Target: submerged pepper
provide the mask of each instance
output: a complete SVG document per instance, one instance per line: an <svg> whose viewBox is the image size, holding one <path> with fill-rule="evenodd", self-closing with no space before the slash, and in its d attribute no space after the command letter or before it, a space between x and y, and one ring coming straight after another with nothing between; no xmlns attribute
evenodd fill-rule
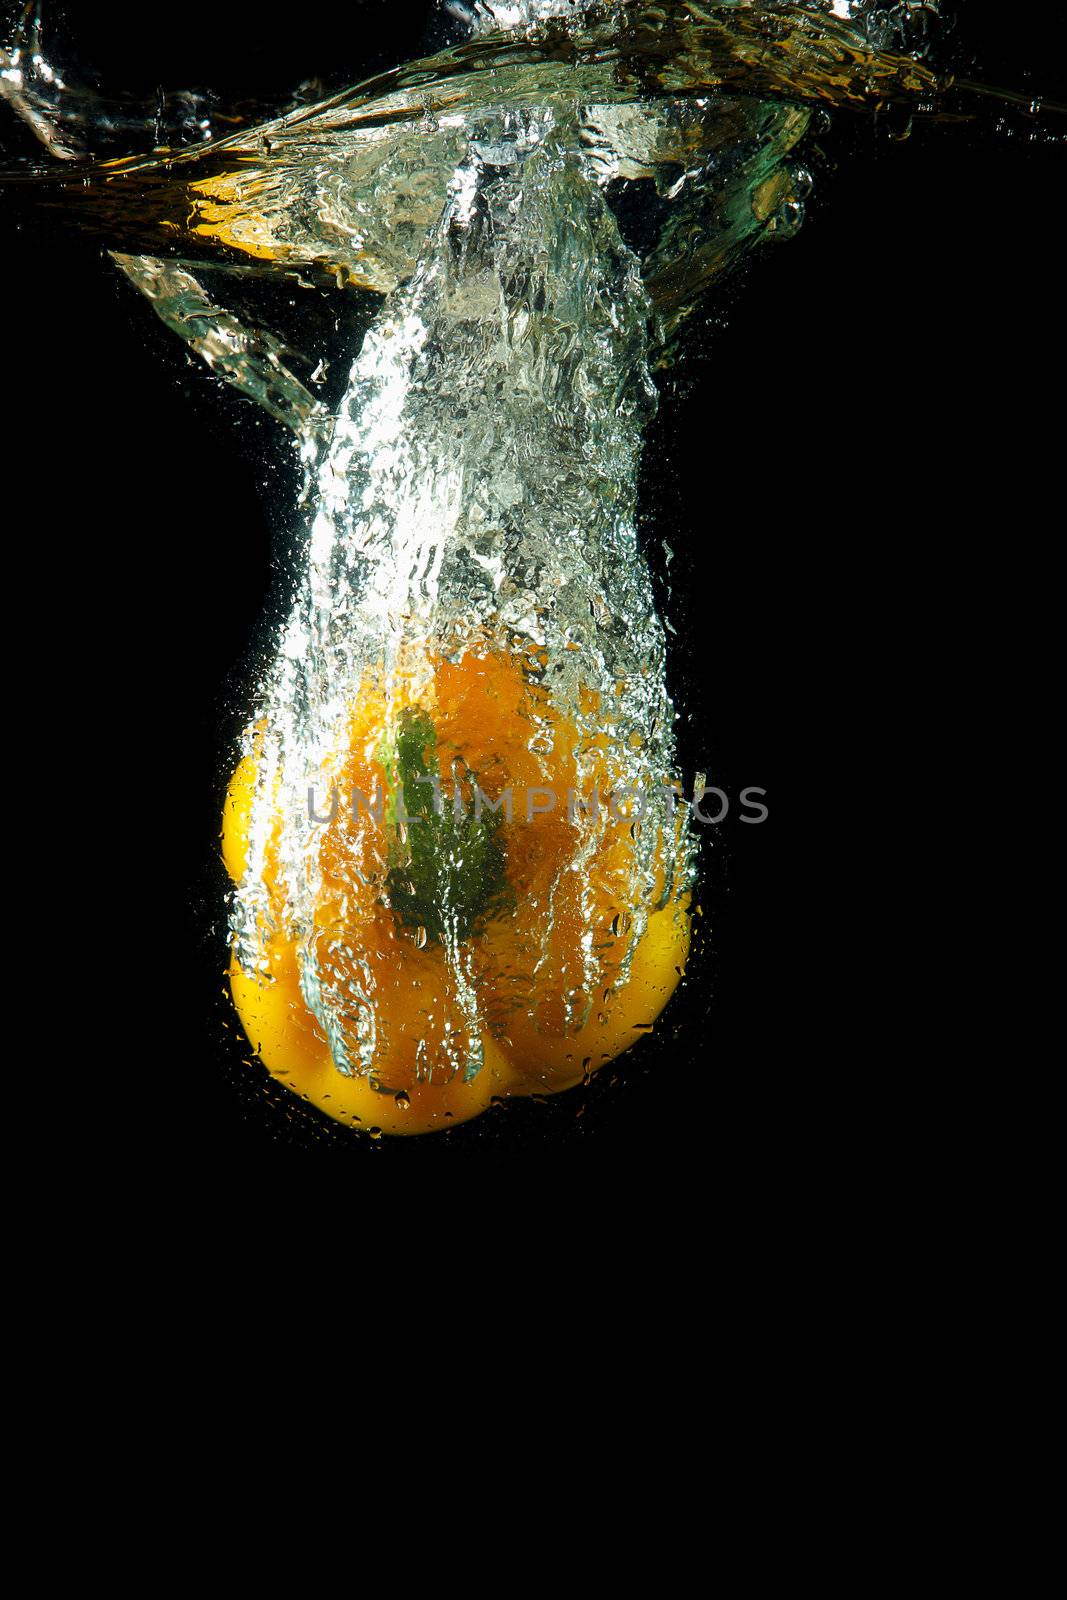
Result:
<svg viewBox="0 0 1067 1600"><path fill-rule="evenodd" d="M293 930L277 853L278 827L258 869L271 898L270 927L262 937L265 971L243 971L235 956L229 973L234 1003L253 1048L277 1080L343 1123L392 1134L422 1133L475 1117L494 1097L555 1092L576 1085L634 1043L656 1020L683 974L690 941L680 833L662 832L638 869L638 822L609 796L615 770L609 734L587 732L598 720L599 697L583 690L583 723L554 708L531 653L472 650L456 661L438 660L422 689L364 684L350 714L345 743L332 772L335 797L308 845L317 887L312 926ZM230 784L223 822L223 856L235 884L244 879L259 764L255 750L241 761Z"/></svg>

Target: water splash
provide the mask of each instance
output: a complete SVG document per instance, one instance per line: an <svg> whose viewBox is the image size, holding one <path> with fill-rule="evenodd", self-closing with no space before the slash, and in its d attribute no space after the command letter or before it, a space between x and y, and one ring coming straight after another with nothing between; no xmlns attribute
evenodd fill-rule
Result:
<svg viewBox="0 0 1067 1600"><path fill-rule="evenodd" d="M704 289L756 242L795 231L810 181L794 154L816 106L959 117L953 86L920 62L932 6L826 2L820 5L568 4L560 0L454 0L471 37L448 51L312 105L282 107L219 138L194 99L175 101L163 149L159 108L150 152L116 158L108 152L117 127L135 144L136 108L107 109L47 62L33 7L0 57L0 89L59 164L6 177L104 231L118 266L211 367L292 430L305 468L304 533L292 607L254 701L227 808L223 848L232 877L233 994L250 1039L272 1072L336 1117L388 1132L419 1131L478 1113L494 1095L566 1088L615 1057L654 1023L684 968L696 845L673 793L675 713L666 689L664 638L634 520L643 428L656 403L652 379ZM362 341L296 348L233 303L279 275L305 289L371 290L385 297ZM626 240L613 201L628 184L645 186L643 238ZM340 404L325 405L312 378L325 358L352 364Z"/></svg>
<svg viewBox="0 0 1067 1600"><path fill-rule="evenodd" d="M309 778L328 772L348 747L353 705L361 695L380 694L375 747L395 748L404 714L417 702L435 713L434 666L500 656L532 661L543 696L496 751L513 781L522 756L533 756L532 774L561 808L568 796L553 790L562 763L556 730L563 726L576 756L574 790L586 800L609 772L613 789L639 792L645 816L626 850L626 873L596 917L601 891L589 890L579 975L580 1024L610 965L594 924L627 914L627 935L612 939L611 985L621 988L651 912L680 898L690 882L691 851L677 845L673 799L663 787L673 773L672 711L665 687L663 634L634 527L642 426L656 402L649 371L652 313L634 254L623 242L581 140L577 108L564 102L530 111L504 111L477 121L410 282L391 297L363 342L328 444L314 470L306 572L246 745L261 773L249 825L253 846L233 911L238 959L247 972L266 973L279 934L301 951L301 990L343 1073L381 1071L378 981L355 918L323 958L315 930L324 885L316 863L323 836L305 806ZM462 939L444 951L465 1025L444 1049L451 1070L470 1071L488 1020ZM525 984L532 997L539 969L557 967L553 881L540 901L527 896L500 915L527 928ZM622 818L574 821L554 871L579 874L597 866ZM358 855L380 894L389 877L385 846L365 841ZM345 1024L354 1004L361 1026Z"/></svg>

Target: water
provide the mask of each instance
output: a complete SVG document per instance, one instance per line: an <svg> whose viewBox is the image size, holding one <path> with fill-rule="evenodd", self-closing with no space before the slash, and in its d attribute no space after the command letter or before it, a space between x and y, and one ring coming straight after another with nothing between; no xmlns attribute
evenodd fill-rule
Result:
<svg viewBox="0 0 1067 1600"><path fill-rule="evenodd" d="M323 903L351 887L324 884L321 826L308 820L308 781L325 783L351 746L353 707L373 699L377 713L361 731L376 755L363 795L384 787L407 718L417 705L442 739L441 663L455 665L460 692L448 757L479 777L491 801L512 788L516 830L549 833L538 815L524 821L525 792L544 788L555 811L626 789L639 793L645 814L632 840L630 815L571 823L548 882L527 887L483 927L448 901L462 896L462 855L472 849L473 820L440 844L458 868L439 875L435 933L454 1010L437 1058L413 1064L430 1079L480 1071L488 1013L506 984L526 1010L566 981L573 996L564 1028L581 1036L595 994L626 985L630 961L653 911L677 903L691 880L689 849L674 842L672 710L664 684L664 641L634 523L642 424L656 402L649 371L651 307L630 252L593 176L569 107L488 116L467 128L468 145L409 283L388 298L352 366L347 392L319 457L309 428L308 536L301 587L246 740L259 772L249 827L251 855L237 892L233 921L238 959L245 971L267 972L279 934L302 951L299 986L341 1073L379 1076L384 1053L396 1074L414 1069L394 1040L383 1046L378 957L390 967L398 952L360 944L362 926L322 939ZM398 833L361 817L362 841L346 867L397 908L390 870ZM501 692L520 691L510 723L486 751L477 711L465 703L479 674L501 662ZM581 886L580 947L568 977L561 941L564 874ZM503 926L522 931L522 950L503 958L490 949ZM426 948L426 921L393 931ZM525 841L507 843L512 890ZM610 932L621 903L630 913L626 939ZM512 1039L507 1007L494 1018L497 1040Z"/></svg>
<svg viewBox="0 0 1067 1600"><path fill-rule="evenodd" d="M805 171L794 155L817 99L845 105L869 92L932 107L938 85L909 58L873 61L862 34L826 33L838 54L789 54L777 82L745 19L706 69L687 23L664 57L649 41L601 33L564 59L525 40L449 60L175 158L151 157L54 183L125 244L168 221L179 236L170 254L123 248L118 263L195 349L293 431L306 469L303 552L273 665L256 689L231 809L235 995L250 1036L269 1066L341 1120L414 1132L478 1112L491 1096L579 1082L653 1022L684 959L686 903L697 839L663 788L676 772L663 636L634 524L642 430L656 402L652 379L705 285L760 237L789 235L802 217ZM386 298L359 350L330 352L351 368L341 403L325 406L285 345L252 329L222 303L228 278L282 273L374 290ZM570 816L570 800L636 789L649 806L644 817ZM443 817L407 795L409 822L396 810L396 778L444 789ZM518 820L475 815L479 788L517 791ZM555 809L523 819L529 791L552 796ZM633 970L667 917L652 973ZM622 191L644 187L637 228ZM502 21L525 27L530 9L511 7ZM319 821L337 790L343 801L333 821ZM476 44L494 38L483 7ZM53 130L45 105L21 106ZM359 816L348 809L352 789L368 802Z"/></svg>

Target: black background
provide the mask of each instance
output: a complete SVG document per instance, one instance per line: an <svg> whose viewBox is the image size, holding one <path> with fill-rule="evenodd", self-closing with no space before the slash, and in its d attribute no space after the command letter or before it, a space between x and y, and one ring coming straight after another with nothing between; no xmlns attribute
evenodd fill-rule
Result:
<svg viewBox="0 0 1067 1600"><path fill-rule="evenodd" d="M900 858L897 798L931 781L954 783L974 768L973 702L1029 582L1042 586L1048 534L1059 532L1060 226L1064 153L1016 121L1011 131L915 128L907 141L842 116L809 155L817 186L801 235L764 252L710 303L650 432L641 523L672 638L672 684L684 714L681 769L702 768L732 796L747 784L766 788L771 819L759 828L728 820L706 852L705 921L691 975L660 1032L582 1090L546 1106L510 1105L436 1139L372 1145L297 1107L247 1066L223 992L225 882L213 843L250 665L264 646L272 580L271 539L295 484L273 426L191 360L89 241L5 204L0 217L5 395L4 484L13 619L28 641L8 647L25 792L40 799L25 831L39 921L34 962L47 991L26 1018L55 1065L41 1119L69 1120L90 1092L113 1127L149 1161L316 1147L346 1160L423 1162L462 1151L622 1150L656 1173L744 1166L755 1175L818 1145L828 1116L859 1139L880 1110L865 1091L910 983L910 939L876 950L881 925L903 898L921 922L924 877ZM374 0L316 9L296 36L265 32L259 5L185 3L176 38L155 33L143 6L57 9L57 54L94 62L109 84L145 90L195 83L270 96L315 73L348 82L445 40L431 7ZM975 76L1064 95L1063 58L1044 18L964 3L948 51Z"/></svg>

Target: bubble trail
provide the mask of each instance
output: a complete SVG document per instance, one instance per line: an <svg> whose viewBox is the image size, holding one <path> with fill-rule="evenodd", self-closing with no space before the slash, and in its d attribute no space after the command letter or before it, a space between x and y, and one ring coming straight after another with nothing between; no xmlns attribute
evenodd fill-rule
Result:
<svg viewBox="0 0 1067 1600"><path fill-rule="evenodd" d="M233 908L237 965L248 979L265 979L280 942L295 950L300 994L340 1073L406 1092L478 1078L490 1053L494 1091L578 1081L584 1055L613 1056L635 956L654 914L670 921L664 949L678 959L657 975L663 1004L683 956L692 849L674 819L672 711L665 684L663 634L634 523L642 429L656 402L649 370L652 312L635 256L623 242L580 136L579 106L563 98L550 105L478 118L411 280L389 298L364 340L313 481L305 575L247 741L246 758L258 772L247 827L250 847ZM468 818L421 852L369 815L323 827L307 815L308 781L351 776L353 747L362 741L361 795L386 789L416 712L454 775L452 787L469 807L473 781L533 812L494 829L500 892L473 906L465 858L491 855L482 825ZM404 870L427 880L415 889L437 901L420 920L404 917ZM414 990L429 980L442 990L435 1037L431 1009L410 1008ZM376 712L353 731L353 708L371 702ZM498 713L496 737L486 739L483 714ZM526 797L543 790L543 815ZM452 671L454 702L440 691Z"/></svg>

